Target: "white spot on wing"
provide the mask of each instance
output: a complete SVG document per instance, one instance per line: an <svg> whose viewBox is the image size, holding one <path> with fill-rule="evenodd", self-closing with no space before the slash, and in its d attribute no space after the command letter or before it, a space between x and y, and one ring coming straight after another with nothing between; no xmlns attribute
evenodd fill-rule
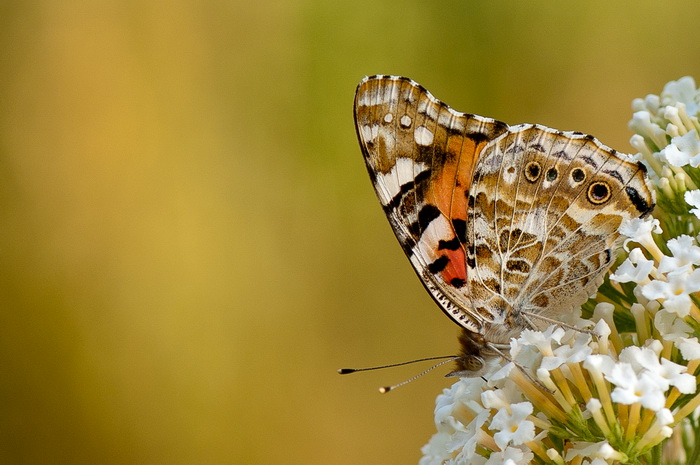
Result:
<svg viewBox="0 0 700 465"><path fill-rule="evenodd" d="M391 123L393 119L393 114L391 113L387 113L384 118L384 121L387 123Z"/></svg>
<svg viewBox="0 0 700 465"><path fill-rule="evenodd" d="M401 117L400 122L401 126L406 128L410 127L411 123L412 123L411 118L407 115L405 115Z"/></svg>
<svg viewBox="0 0 700 465"><path fill-rule="evenodd" d="M417 144L423 146L428 146L432 143L434 138L434 134L424 126L420 126L415 129L414 133L414 137Z"/></svg>

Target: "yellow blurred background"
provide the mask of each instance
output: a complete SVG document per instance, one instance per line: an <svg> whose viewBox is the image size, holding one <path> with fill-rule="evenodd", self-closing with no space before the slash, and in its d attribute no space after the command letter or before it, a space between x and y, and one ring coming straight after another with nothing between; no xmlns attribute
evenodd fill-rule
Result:
<svg viewBox="0 0 700 465"><path fill-rule="evenodd" d="M432 435L434 398L448 384L445 368L391 394L379 396L376 387L403 380L423 369L419 366L341 377L334 370L456 352L457 327L438 310L415 277L375 199L354 134L352 104L356 84L366 74L403 74L415 79L458 110L484 114L510 123L537 122L561 129L588 132L621 151L629 151L630 100L660 90L665 82L686 75L700 76L699 3L692 1L501 2L396 0L326 1L79 1L0 2L0 316L0 463L416 464L422 446Z"/></svg>

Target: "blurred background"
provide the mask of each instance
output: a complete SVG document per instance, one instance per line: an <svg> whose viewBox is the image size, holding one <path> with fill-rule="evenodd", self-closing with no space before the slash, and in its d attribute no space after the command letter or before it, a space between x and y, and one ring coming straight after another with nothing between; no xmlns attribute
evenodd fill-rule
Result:
<svg viewBox="0 0 700 465"><path fill-rule="evenodd" d="M498 118L508 123L537 122L560 129L588 132L621 151L629 151L630 100L660 91L667 81L686 75L700 76L700 44L696 35L700 3L639 1L515 2L358 0L354 2L304 1L70 1L0 2L0 463L415 464L432 433L435 395L450 384L446 367L384 397L375 390L418 373L421 365L341 377L336 368L373 365L456 352L458 328L438 310L418 281L392 233L372 190L354 133L351 108L356 84L367 74L403 74L417 80L456 109Z"/></svg>

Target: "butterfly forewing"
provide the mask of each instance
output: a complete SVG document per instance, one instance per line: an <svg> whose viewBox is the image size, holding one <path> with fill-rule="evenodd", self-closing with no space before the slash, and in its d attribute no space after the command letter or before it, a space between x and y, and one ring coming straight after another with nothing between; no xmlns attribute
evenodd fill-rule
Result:
<svg viewBox="0 0 700 465"><path fill-rule="evenodd" d="M478 332L482 324L471 312L468 302L465 250L467 209L467 196L478 155L487 142L507 130L507 126L495 120L459 113L437 100L423 88L410 79L394 77L374 76L362 81L358 87L355 102L355 119L358 136L375 189L396 235L425 286L448 315L467 328Z"/></svg>

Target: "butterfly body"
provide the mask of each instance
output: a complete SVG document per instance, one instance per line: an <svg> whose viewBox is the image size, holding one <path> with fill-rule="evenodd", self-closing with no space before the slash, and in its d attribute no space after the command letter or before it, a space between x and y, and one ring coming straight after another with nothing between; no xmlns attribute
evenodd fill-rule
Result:
<svg viewBox="0 0 700 465"><path fill-rule="evenodd" d="M493 119L455 111L410 79L392 76L370 76L358 85L354 109L357 134L375 190L395 233L422 282L444 312L464 329L462 343L464 352L476 358L491 354L526 328L539 329L581 304L596 290L613 261L619 226L624 220L649 215L655 200L648 186L644 166L607 147L588 134L564 132L533 124L511 126Z"/></svg>

